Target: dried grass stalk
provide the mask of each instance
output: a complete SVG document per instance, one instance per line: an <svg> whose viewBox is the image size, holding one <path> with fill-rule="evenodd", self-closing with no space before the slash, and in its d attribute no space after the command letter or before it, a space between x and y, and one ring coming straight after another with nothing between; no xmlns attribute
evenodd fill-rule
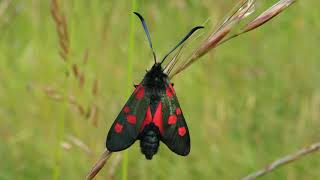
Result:
<svg viewBox="0 0 320 180"><path fill-rule="evenodd" d="M98 84L98 80L96 79L94 79L92 87L92 94L95 96L99 95L98 94L98 86L99 88Z"/></svg>
<svg viewBox="0 0 320 180"><path fill-rule="evenodd" d="M86 179L87 180L92 180L99 172L104 166L107 161L111 155L113 153L111 152L106 149L105 150L101 156L95 164L89 173L87 174Z"/></svg>
<svg viewBox="0 0 320 180"><path fill-rule="evenodd" d="M64 99L62 95L55 89L51 87L47 86L43 88L43 90L47 95L49 97L54 100L60 101Z"/></svg>
<svg viewBox="0 0 320 180"><path fill-rule="evenodd" d="M78 76L79 84L80 88L83 88L85 83L85 76L83 72L80 72Z"/></svg>
<svg viewBox="0 0 320 180"><path fill-rule="evenodd" d="M98 108L95 104L93 105L92 106L90 112L90 119L93 125L96 127L98 126L98 115L99 115L98 111L99 113Z"/></svg>
<svg viewBox="0 0 320 180"><path fill-rule="evenodd" d="M67 20L62 11L58 0L52 0L51 3L51 13L53 18L56 25L56 29L58 34L60 47L61 49L59 52L60 55L64 61L67 61L70 47L69 46L70 42L69 41L68 29L67 24Z"/></svg>
<svg viewBox="0 0 320 180"><path fill-rule="evenodd" d="M253 12L254 12L254 5L255 1L251 0L247 1L245 1L245 3L240 6L234 14L227 19L225 21L218 29L218 30L211 35L200 47L196 52L194 56L195 59L202 56L207 53L207 52L213 48L218 45L219 42L231 32L232 28L242 20L247 17Z"/></svg>
<svg viewBox="0 0 320 180"><path fill-rule="evenodd" d="M78 64L73 64L72 67L72 71L75 77L79 77L79 69L77 65Z"/></svg>
<svg viewBox="0 0 320 180"><path fill-rule="evenodd" d="M61 101L67 101L69 104L74 106L82 116L86 117L87 115L86 111L85 113L85 108L79 103L77 102L76 97L71 95L67 98L60 93L55 89L51 87L47 86L43 88L43 90L47 95L49 97L54 100ZM97 112L94 113L97 114ZM95 111L97 111L96 109ZM97 116L96 114L95 116Z"/></svg>
<svg viewBox="0 0 320 180"><path fill-rule="evenodd" d="M81 115L85 117L86 115L85 109L81 104L77 102L76 98L73 96L69 96L68 100L69 104L73 105L75 108L76 106L76 108L80 114Z"/></svg>
<svg viewBox="0 0 320 180"><path fill-rule="evenodd" d="M67 139L73 143L75 145L88 154L92 153L91 152L90 148L82 141L78 138L74 136L70 135L69 136L68 134Z"/></svg>
<svg viewBox="0 0 320 180"><path fill-rule="evenodd" d="M270 20L279 14L284 10L297 1L295 0L280 0L279 2L275 4L271 7L265 11L260 15L252 21L250 22L244 27L242 32L240 33L244 33L252 30L257 28Z"/></svg>
<svg viewBox="0 0 320 180"><path fill-rule="evenodd" d="M243 178L243 180L252 180L262 176L266 174L271 172L277 168L278 168L285 165L295 161L309 154L315 153L320 151L320 142L318 142L302 149L301 149L294 153L286 156L275 161L269 165L264 168L253 173Z"/></svg>
<svg viewBox="0 0 320 180"><path fill-rule="evenodd" d="M221 40L223 40L231 31L233 27L237 24L243 19L250 15L254 10L254 6L255 0L245 0L236 5L235 9L232 14L228 17L226 19L217 29L217 30L212 33L199 47L187 61L187 62L180 67L177 71L173 72L170 76L171 78L175 75L182 71L189 66L198 59L209 51L217 46Z"/></svg>
<svg viewBox="0 0 320 180"><path fill-rule="evenodd" d="M81 105L79 104L75 107L77 107L78 111L80 114L81 115L85 117L86 113L84 107Z"/></svg>
<svg viewBox="0 0 320 180"><path fill-rule="evenodd" d="M221 24L217 30L212 33L208 39L206 39L184 64L176 69L173 73L169 74L170 78L181 72L197 60L211 50L215 48L223 43L228 41L240 35L250 31L259 27L267 22L279 14L296 1L294 0L281 0L265 11L252 21L245 25L240 32L235 34L229 35L232 30L234 29L235 25L239 24L242 20L249 16L254 12L255 4L256 0L248 0L243 2L236 6L235 11Z"/></svg>

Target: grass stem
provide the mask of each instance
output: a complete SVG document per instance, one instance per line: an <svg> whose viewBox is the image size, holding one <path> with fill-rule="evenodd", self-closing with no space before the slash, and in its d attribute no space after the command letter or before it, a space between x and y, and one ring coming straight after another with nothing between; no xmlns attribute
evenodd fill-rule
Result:
<svg viewBox="0 0 320 180"><path fill-rule="evenodd" d="M134 18L135 18L133 13L136 9L137 5L136 0L132 0L131 11L132 13L130 19L129 39L128 50L128 56L127 75L128 73L127 82L127 97L129 97L131 92L130 92L132 84L132 66L133 62L134 44L134 39L135 27ZM122 180L127 180L128 172L128 170L129 154L127 149L124 153L123 157L122 166Z"/></svg>

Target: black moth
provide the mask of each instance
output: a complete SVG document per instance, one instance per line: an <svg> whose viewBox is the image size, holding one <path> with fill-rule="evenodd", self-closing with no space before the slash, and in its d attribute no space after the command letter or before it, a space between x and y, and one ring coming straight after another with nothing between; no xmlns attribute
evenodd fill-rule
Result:
<svg viewBox="0 0 320 180"><path fill-rule="evenodd" d="M172 84L169 79L168 74L163 71L162 64L168 56L182 44L197 30L203 28L203 26L196 26L163 58L161 62L157 62L155 53L153 49L149 31L143 18L140 14L135 12L135 13L140 19L147 36L149 44L153 53L154 63L151 69L145 75L142 81L139 85L135 85L135 90L117 117L109 131L106 142L106 146L109 151L114 152L123 150L131 146L136 140L140 140L141 152L145 155L146 159L151 159L157 152L161 141L167 145L169 149L179 155L185 156L189 154L190 150L190 138L188 128L186 123Z"/></svg>

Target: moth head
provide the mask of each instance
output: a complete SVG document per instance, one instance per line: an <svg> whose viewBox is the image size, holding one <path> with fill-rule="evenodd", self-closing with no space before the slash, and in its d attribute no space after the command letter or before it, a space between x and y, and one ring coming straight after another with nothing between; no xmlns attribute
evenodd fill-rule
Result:
<svg viewBox="0 0 320 180"><path fill-rule="evenodd" d="M196 31L199 29L205 28L202 26L197 26L191 29L189 33L173 48L169 51L159 63L157 61L156 55L154 50L153 47L150 34L148 28L144 19L139 13L135 12L133 13L136 15L137 15L141 22L144 30L146 34L149 44L150 47L153 54L154 61L154 65L153 65L152 69L155 68L162 69L162 73L163 71L163 69L161 67L162 63L166 60L166 58L180 46Z"/></svg>

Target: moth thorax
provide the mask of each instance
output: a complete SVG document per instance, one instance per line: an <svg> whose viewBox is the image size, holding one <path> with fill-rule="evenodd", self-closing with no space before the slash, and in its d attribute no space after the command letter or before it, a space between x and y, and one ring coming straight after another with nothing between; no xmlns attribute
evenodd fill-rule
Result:
<svg viewBox="0 0 320 180"><path fill-rule="evenodd" d="M156 127L154 123L151 122L151 123L145 126L141 134L140 135L140 144L141 152L145 155L146 159L151 160L154 154L155 155L157 153L159 145L160 137L160 132L158 128L159 127Z"/></svg>
<svg viewBox="0 0 320 180"><path fill-rule="evenodd" d="M151 69L151 70L146 73L144 80L144 85L150 89L164 89L165 87L165 83L168 77L167 74L163 73L163 70L160 64L155 64Z"/></svg>

